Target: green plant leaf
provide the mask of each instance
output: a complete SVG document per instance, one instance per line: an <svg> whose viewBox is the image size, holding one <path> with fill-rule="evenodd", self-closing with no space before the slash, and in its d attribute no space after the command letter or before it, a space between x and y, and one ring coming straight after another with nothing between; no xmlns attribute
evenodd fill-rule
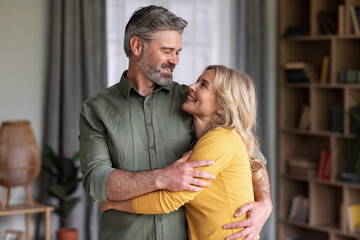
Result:
<svg viewBox="0 0 360 240"><path fill-rule="evenodd" d="M81 199L77 197L75 198L69 199L65 201L63 201L59 209L59 211L61 214L60 216L64 217L62 218L67 218L70 213L76 205L80 200Z"/></svg>
<svg viewBox="0 0 360 240"><path fill-rule="evenodd" d="M48 189L49 194L50 194L55 197L62 201L65 201L67 196L66 192L66 188L63 186L55 183L51 185L50 186Z"/></svg>

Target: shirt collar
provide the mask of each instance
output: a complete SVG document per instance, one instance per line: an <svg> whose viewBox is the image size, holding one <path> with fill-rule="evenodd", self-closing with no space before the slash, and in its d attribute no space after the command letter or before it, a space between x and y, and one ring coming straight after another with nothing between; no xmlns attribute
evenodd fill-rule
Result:
<svg viewBox="0 0 360 240"><path fill-rule="evenodd" d="M126 79L127 70L122 74L119 84L118 82L118 86L120 90L126 99L128 99L129 96L131 91L133 91L140 95L138 92ZM162 86L156 85L156 86L153 92L165 91L163 92L168 93L170 92L170 88L168 84L168 86Z"/></svg>

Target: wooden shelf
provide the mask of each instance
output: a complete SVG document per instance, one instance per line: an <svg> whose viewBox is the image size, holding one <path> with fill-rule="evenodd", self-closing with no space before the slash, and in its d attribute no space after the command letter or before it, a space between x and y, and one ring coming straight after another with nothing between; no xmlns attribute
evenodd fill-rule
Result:
<svg viewBox="0 0 360 240"><path fill-rule="evenodd" d="M333 233L342 236L358 239L360 236L356 234L346 233L343 232L338 225L331 225L333 224L325 225L312 225L295 221L291 221L287 219L285 219L279 218L278 221L284 224L289 225L295 226L301 228L307 229L314 230L326 233Z"/></svg>
<svg viewBox="0 0 360 240"><path fill-rule="evenodd" d="M360 35L350 34L346 35L319 35L309 36L293 37L289 37L283 38L280 40L285 41L324 41L328 40L347 39L360 39Z"/></svg>
<svg viewBox="0 0 360 240"><path fill-rule="evenodd" d="M51 238L50 232L51 220L51 213L54 209L54 207L41 204L35 202L33 207L27 204L16 205L12 205L8 206L4 209L0 209L0 216L7 216L23 214L25 215L26 223L26 229L25 236L27 240L30 240L30 214L39 213L44 213L45 215L45 238L46 240L50 240Z"/></svg>
<svg viewBox="0 0 360 240"><path fill-rule="evenodd" d="M311 83L284 83L280 84L280 87L285 88L308 88L329 89L360 89L360 84L343 84L337 83L329 84Z"/></svg>
<svg viewBox="0 0 360 240"><path fill-rule="evenodd" d="M349 130L350 120L347 111L360 102L360 84L345 84L340 81L340 73L345 70L360 70L360 35L355 35L353 30L349 10L351 5L360 6L360 0L280 0L279 9L279 39L278 90L279 94L278 107L278 227L278 240L287 240L300 235L307 240L359 240L360 236L348 232L345 213L342 206L346 206L360 201L360 184L342 182L339 177L341 173L344 152L343 148L344 140L355 137ZM330 61L327 73L326 83L289 83L284 65L291 62L302 62L312 66L315 72L321 77L322 63L325 56L329 57ZM331 166L330 176L327 180L296 174L293 165L288 165L296 160L298 164L308 161L308 165L319 164L320 156L323 149L330 153L329 162ZM327 35L323 34L318 19L318 13L323 12L338 12L340 4L344 6L344 18L343 35L335 34ZM288 220L294 202L300 202L304 203L303 199L307 199L310 206L308 219L300 222ZM293 37L283 37L290 28L303 30L309 35ZM304 125L300 120L304 109L308 109L308 122ZM296 206L304 209L306 205ZM314 176L314 170L310 173Z"/></svg>

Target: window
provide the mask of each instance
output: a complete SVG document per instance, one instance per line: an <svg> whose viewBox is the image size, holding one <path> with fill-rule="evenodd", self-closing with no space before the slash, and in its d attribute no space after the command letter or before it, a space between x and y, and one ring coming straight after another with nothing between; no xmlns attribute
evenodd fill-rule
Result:
<svg viewBox="0 0 360 240"><path fill-rule="evenodd" d="M124 31L126 24L134 11L141 6L154 5L160 5L165 7L188 22L188 25L184 31L182 45L183 49L180 54L180 61L174 71L174 80L180 83L189 84L193 83L200 74L204 67L210 64L222 64L230 66L235 65L234 56L236 51L233 50L232 44L234 36L236 36L230 28L234 25L231 21L232 13L231 1L227 0L181 0L183 1L173 0L107 0L107 36L108 70L108 85L110 86L118 82L123 71L127 69L128 61L123 49L123 43Z"/></svg>

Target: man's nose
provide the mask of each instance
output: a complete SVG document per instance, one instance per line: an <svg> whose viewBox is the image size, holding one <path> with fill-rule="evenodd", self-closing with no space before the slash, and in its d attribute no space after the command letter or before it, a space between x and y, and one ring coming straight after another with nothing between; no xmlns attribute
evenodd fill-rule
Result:
<svg viewBox="0 0 360 240"><path fill-rule="evenodd" d="M172 53L174 54L171 54L170 59L169 57L168 62L174 65L177 65L179 61L179 57L176 53Z"/></svg>

